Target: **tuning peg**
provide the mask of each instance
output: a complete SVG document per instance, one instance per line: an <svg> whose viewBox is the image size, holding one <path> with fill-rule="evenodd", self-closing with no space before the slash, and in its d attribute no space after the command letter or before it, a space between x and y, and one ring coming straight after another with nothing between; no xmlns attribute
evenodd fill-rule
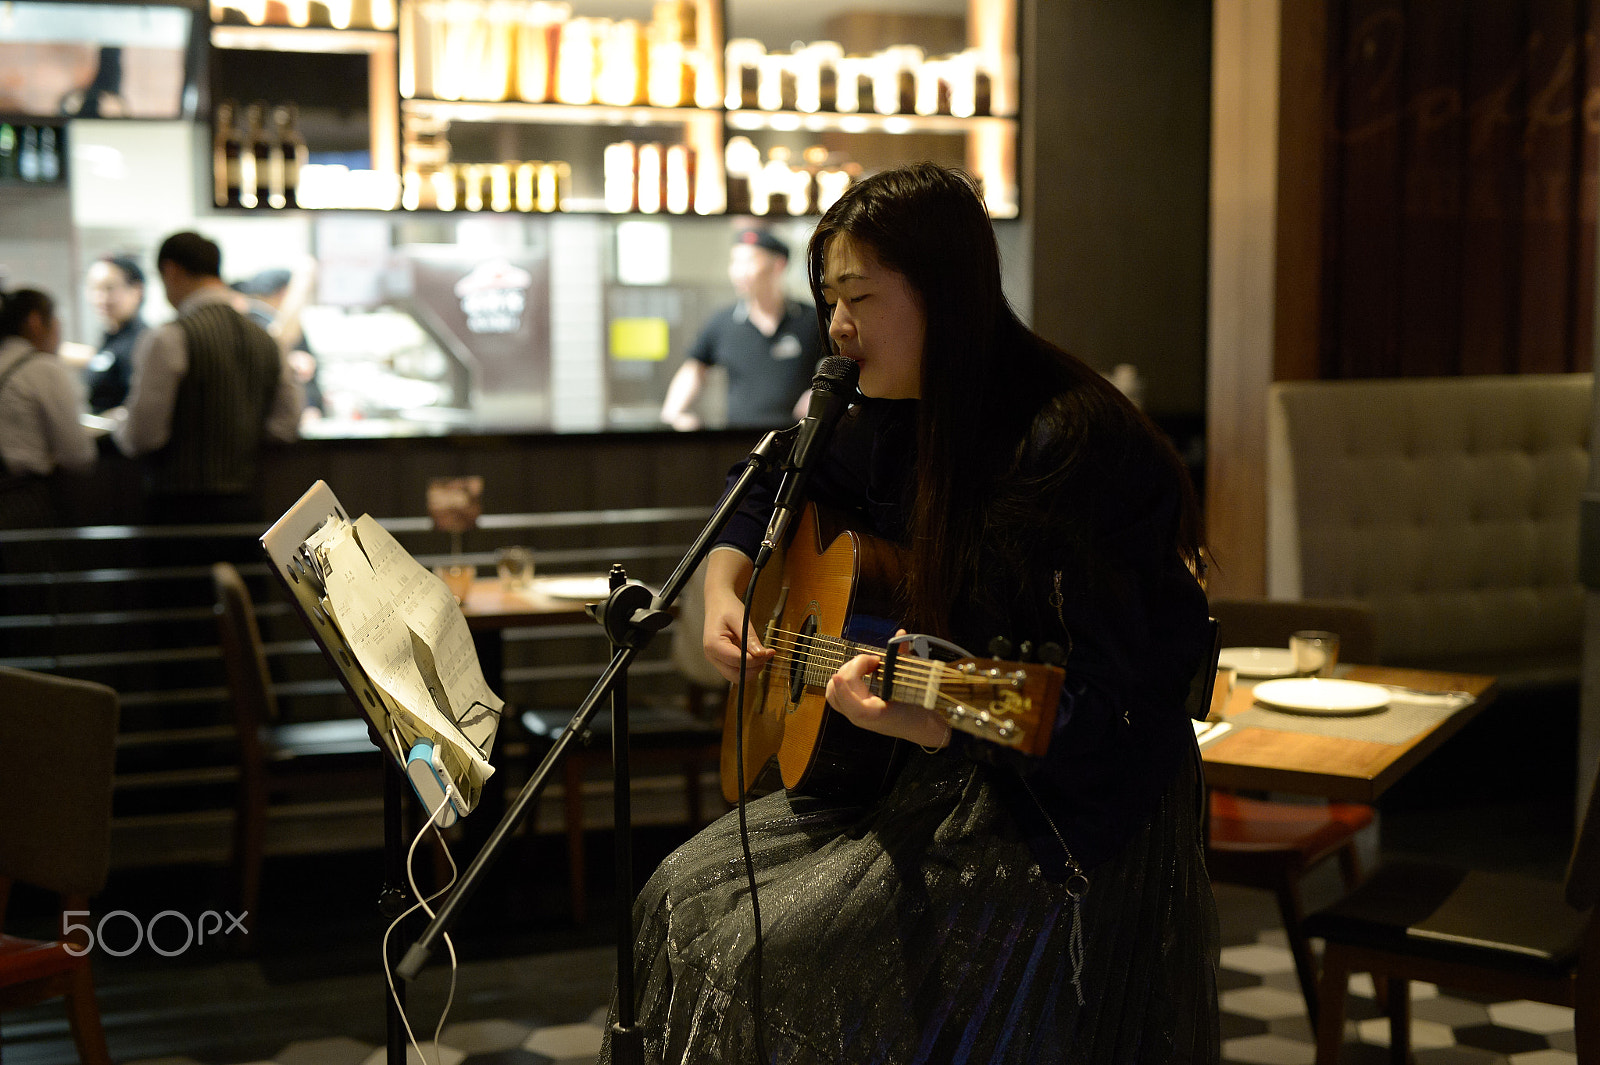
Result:
<svg viewBox="0 0 1600 1065"><path fill-rule="evenodd" d="M1034 653L1035 649L1034 644L1030 641L1023 641L1018 648L1018 658L1022 661L1027 662L1035 660Z"/></svg>
<svg viewBox="0 0 1600 1065"><path fill-rule="evenodd" d="M1009 659L1012 655L1013 646L1010 640L1003 636L994 636L988 644L989 657L1003 659Z"/></svg>
<svg viewBox="0 0 1600 1065"><path fill-rule="evenodd" d="M1065 652L1060 645L1052 641L1045 643L1038 648L1039 659L1047 665L1061 665L1065 658Z"/></svg>

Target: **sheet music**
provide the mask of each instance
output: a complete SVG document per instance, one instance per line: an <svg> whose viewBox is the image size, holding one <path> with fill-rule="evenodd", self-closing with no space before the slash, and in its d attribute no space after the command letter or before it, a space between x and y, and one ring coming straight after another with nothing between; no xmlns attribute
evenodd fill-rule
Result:
<svg viewBox="0 0 1600 1065"><path fill-rule="evenodd" d="M490 690L481 670L467 625L453 597L440 579L420 565L376 520L365 514L353 523L334 518L306 539L307 552L323 583L322 602L368 679L403 712L391 714L390 724L399 730L404 745L424 737L438 746L452 779L468 784L466 798L474 806L482 786L495 770L487 758L504 702Z"/></svg>

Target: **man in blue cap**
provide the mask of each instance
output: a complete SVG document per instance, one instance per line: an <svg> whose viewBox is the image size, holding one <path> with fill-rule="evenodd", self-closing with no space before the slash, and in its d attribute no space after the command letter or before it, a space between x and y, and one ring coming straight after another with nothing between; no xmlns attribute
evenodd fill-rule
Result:
<svg viewBox="0 0 1600 1065"><path fill-rule="evenodd" d="M727 425L738 428L771 428L790 424L805 414L810 381L823 350L814 307L787 297L782 280L790 249L768 230L746 229L738 234L730 252L729 278L740 299L715 313L703 328L669 386L660 419L678 430L700 429L703 420L690 409L701 394L711 366L723 366L728 377Z"/></svg>

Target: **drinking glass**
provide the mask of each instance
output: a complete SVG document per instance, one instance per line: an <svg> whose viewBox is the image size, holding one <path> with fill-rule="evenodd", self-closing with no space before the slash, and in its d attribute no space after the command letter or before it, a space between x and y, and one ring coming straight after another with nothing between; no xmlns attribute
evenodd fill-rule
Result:
<svg viewBox="0 0 1600 1065"><path fill-rule="evenodd" d="M498 550L496 560L497 570L503 589L509 592L526 592L532 588L534 575L534 559L531 551L524 547L507 547Z"/></svg>
<svg viewBox="0 0 1600 1065"><path fill-rule="evenodd" d="M1297 674L1304 676L1331 677L1338 662L1339 648L1339 637L1337 633L1319 630L1301 630L1290 635L1289 646L1294 669Z"/></svg>

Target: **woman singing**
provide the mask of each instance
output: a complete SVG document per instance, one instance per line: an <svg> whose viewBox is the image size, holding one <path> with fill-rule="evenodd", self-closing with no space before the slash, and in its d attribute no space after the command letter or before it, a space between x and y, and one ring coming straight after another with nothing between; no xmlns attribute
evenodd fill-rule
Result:
<svg viewBox="0 0 1600 1065"><path fill-rule="evenodd" d="M1196 506L1183 466L1161 433L1095 370L1029 331L1005 301L993 228L970 177L922 163L881 173L852 186L822 219L807 249L810 281L832 349L859 364L862 399L842 420L807 495L906 552L897 605L900 625L984 653L993 637L1057 647L1065 678L1046 756L1034 759L951 727L931 709L874 695L878 655L853 656L827 681L827 702L862 728L905 740L908 753L886 793L861 806L780 791L749 802L746 813L760 909L759 950L736 813L701 831L659 866L636 902L638 1017L648 1061L825 1063L908 1062L1216 1062L1216 914L1203 859L1198 755L1184 699L1210 648ZM752 494L706 563L705 653L730 681L739 677L744 593L773 499L772 484ZM753 675L775 655L752 633L744 660Z"/></svg>

